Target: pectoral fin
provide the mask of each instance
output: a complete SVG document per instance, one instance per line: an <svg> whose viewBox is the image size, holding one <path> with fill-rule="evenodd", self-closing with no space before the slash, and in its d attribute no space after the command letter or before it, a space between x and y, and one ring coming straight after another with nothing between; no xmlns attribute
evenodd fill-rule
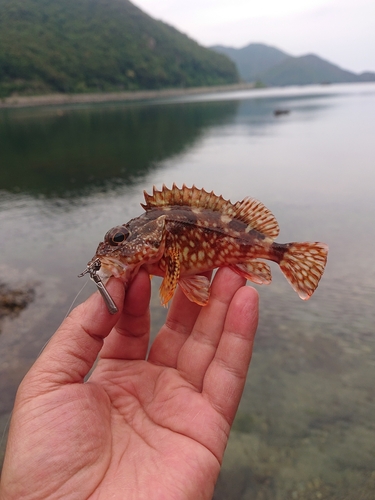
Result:
<svg viewBox="0 0 375 500"><path fill-rule="evenodd" d="M166 306L169 301L173 296L175 290L180 276L180 265L179 252L175 249L169 249L168 254L166 260L166 264L165 275L162 282L159 292L160 297L162 305Z"/></svg>
<svg viewBox="0 0 375 500"><path fill-rule="evenodd" d="M255 260L245 263L241 263L234 265L228 266L233 270L241 276L255 283L260 284L269 284L272 279L271 272L270 268L268 264L262 261Z"/></svg>
<svg viewBox="0 0 375 500"><path fill-rule="evenodd" d="M193 275L191 276L185 276L179 280L179 284L184 293L190 301L197 303L199 305L204 306L208 303L210 292L210 283L209 279L204 276L198 275Z"/></svg>

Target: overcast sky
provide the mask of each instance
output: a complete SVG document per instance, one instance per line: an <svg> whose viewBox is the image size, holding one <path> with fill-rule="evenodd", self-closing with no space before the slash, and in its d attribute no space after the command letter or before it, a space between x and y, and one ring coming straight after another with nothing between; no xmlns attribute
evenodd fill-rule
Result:
<svg viewBox="0 0 375 500"><path fill-rule="evenodd" d="M165 21L205 46L220 44L239 48L253 42L259 42L274 46L294 56L314 53L346 69L356 72L368 70L375 71L375 0L132 0L135 4L154 18Z"/></svg>

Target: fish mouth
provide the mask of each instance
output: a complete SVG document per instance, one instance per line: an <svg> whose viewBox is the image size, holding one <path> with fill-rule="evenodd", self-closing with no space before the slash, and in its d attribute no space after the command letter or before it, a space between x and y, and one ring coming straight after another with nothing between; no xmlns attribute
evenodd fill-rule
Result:
<svg viewBox="0 0 375 500"><path fill-rule="evenodd" d="M113 299L106 288L100 275L99 272L101 268L101 261L97 258L94 257L87 265L86 270L79 274L78 277L82 277L86 274L90 274L90 278L94 281L107 307L110 314L115 314L119 311Z"/></svg>
<svg viewBox="0 0 375 500"><path fill-rule="evenodd" d="M99 258L95 257L95 260L100 260L100 268L97 273L102 280L106 280L111 277L120 278L126 282L130 276L131 272L131 268L127 264L120 261L120 260L107 257L103 257Z"/></svg>

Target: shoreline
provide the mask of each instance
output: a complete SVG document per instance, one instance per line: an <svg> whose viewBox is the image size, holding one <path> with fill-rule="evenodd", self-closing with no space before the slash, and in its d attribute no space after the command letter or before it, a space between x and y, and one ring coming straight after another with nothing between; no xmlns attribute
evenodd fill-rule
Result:
<svg viewBox="0 0 375 500"><path fill-rule="evenodd" d="M0 100L0 109L62 105L94 103L126 102L170 98L175 97L223 92L255 89L254 83L238 83L240 84L184 88L176 88L157 90L145 90L102 93L74 94L52 94L32 96L15 96L4 98Z"/></svg>

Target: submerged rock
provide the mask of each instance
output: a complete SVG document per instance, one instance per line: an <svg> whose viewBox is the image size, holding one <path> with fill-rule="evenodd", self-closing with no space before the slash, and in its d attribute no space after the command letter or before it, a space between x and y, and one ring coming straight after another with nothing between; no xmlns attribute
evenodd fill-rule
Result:
<svg viewBox="0 0 375 500"><path fill-rule="evenodd" d="M16 317L21 311L27 307L29 303L33 301L35 296L35 291L33 287L27 285L21 288L11 288L6 284L0 282L0 320L5 317ZM0 332L1 330L1 324L0 326Z"/></svg>

